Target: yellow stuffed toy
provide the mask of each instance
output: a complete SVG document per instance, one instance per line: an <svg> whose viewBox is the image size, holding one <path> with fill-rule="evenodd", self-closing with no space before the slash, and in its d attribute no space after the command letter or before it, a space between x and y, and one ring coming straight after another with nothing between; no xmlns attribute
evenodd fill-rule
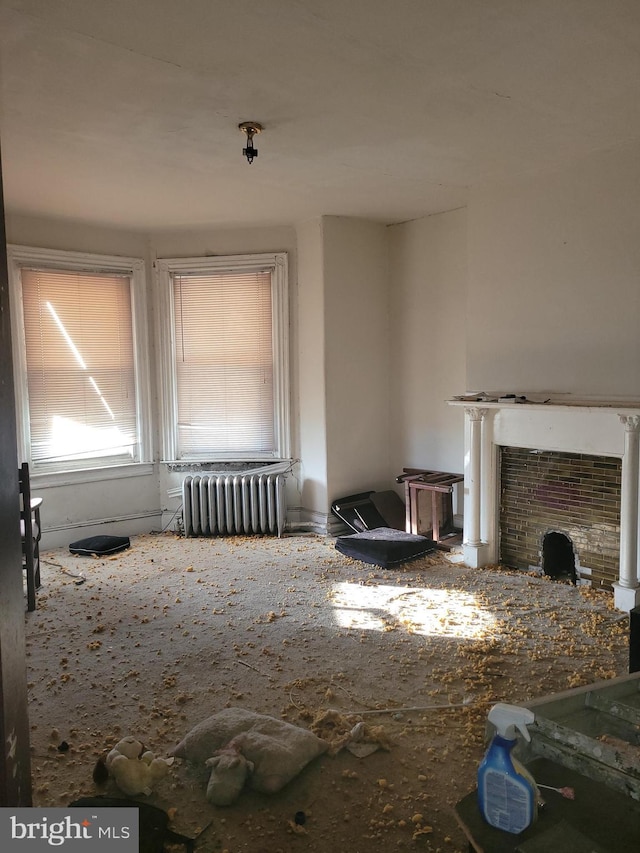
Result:
<svg viewBox="0 0 640 853"><path fill-rule="evenodd" d="M108 772L122 792L130 796L135 796L141 794L150 795L154 785L168 774L170 766L174 759L156 758L152 752L146 749L142 743L132 736L126 736L107 755L105 763Z"/></svg>

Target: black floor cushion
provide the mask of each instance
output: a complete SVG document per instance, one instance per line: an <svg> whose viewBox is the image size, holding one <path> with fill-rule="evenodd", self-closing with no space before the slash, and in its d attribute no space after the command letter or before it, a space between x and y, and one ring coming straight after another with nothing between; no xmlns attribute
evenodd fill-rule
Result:
<svg viewBox="0 0 640 853"><path fill-rule="evenodd" d="M336 549L345 555L386 569L418 558L435 550L436 546L435 541L423 536L408 533L392 528L381 527L354 534L337 537L335 545Z"/></svg>
<svg viewBox="0 0 640 853"><path fill-rule="evenodd" d="M130 541L129 537L106 535L98 535L73 542L69 545L69 549L72 554L85 555L109 555L126 549L130 547Z"/></svg>

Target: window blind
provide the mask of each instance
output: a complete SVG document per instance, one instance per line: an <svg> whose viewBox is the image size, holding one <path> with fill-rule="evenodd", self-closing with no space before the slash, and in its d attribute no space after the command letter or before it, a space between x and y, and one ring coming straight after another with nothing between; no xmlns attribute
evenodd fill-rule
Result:
<svg viewBox="0 0 640 853"><path fill-rule="evenodd" d="M135 455L138 440L130 276L59 270L25 269L21 270L32 459L33 464L122 456L130 461Z"/></svg>
<svg viewBox="0 0 640 853"><path fill-rule="evenodd" d="M266 271L172 275L173 283L178 430L178 454L181 458L202 456L212 453L248 453L269 452L274 449L274 404L271 273Z"/></svg>

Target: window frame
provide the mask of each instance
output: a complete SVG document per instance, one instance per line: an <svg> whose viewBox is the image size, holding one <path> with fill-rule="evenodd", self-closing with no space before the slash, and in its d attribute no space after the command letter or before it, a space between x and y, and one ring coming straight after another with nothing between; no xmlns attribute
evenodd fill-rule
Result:
<svg viewBox="0 0 640 853"><path fill-rule="evenodd" d="M169 463L190 463L244 461L281 461L290 459L290 387L289 364L289 293L287 252L222 256L177 258L163 258L155 260L158 314L157 339L159 343L158 382L160 393L160 408L162 461ZM270 452L220 452L178 457L177 404L177 382L175 366L175 322L172 275L177 274L207 274L261 271L271 271L273 382L274 414L274 450Z"/></svg>
<svg viewBox="0 0 640 853"><path fill-rule="evenodd" d="M100 478L100 471L135 469L152 462L153 456L150 399L145 263L144 259L60 250L45 249L19 245L8 244L7 248L10 294L15 390L19 454L21 458L29 462L33 476L41 477L52 484L80 478L84 481ZM130 284L134 367L136 394L137 458L128 462L100 457L90 460L34 465L31 454L29 401L21 270L24 266L43 270L116 274L130 276Z"/></svg>

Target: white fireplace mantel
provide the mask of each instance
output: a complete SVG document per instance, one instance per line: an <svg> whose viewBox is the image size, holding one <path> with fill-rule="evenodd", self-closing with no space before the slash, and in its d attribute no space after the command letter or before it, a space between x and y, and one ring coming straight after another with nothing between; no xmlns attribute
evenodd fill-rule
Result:
<svg viewBox="0 0 640 853"><path fill-rule="evenodd" d="M614 603L617 608L627 612L640 604L640 568L638 563L640 446L640 401L567 401L513 403L482 399L474 400L468 398L447 400L450 405L463 407L465 411L464 510L464 560L471 567L480 567L497 562L499 558L499 515L498 446L509 446L542 450L616 457L622 460L620 567L618 579L614 584Z"/></svg>

